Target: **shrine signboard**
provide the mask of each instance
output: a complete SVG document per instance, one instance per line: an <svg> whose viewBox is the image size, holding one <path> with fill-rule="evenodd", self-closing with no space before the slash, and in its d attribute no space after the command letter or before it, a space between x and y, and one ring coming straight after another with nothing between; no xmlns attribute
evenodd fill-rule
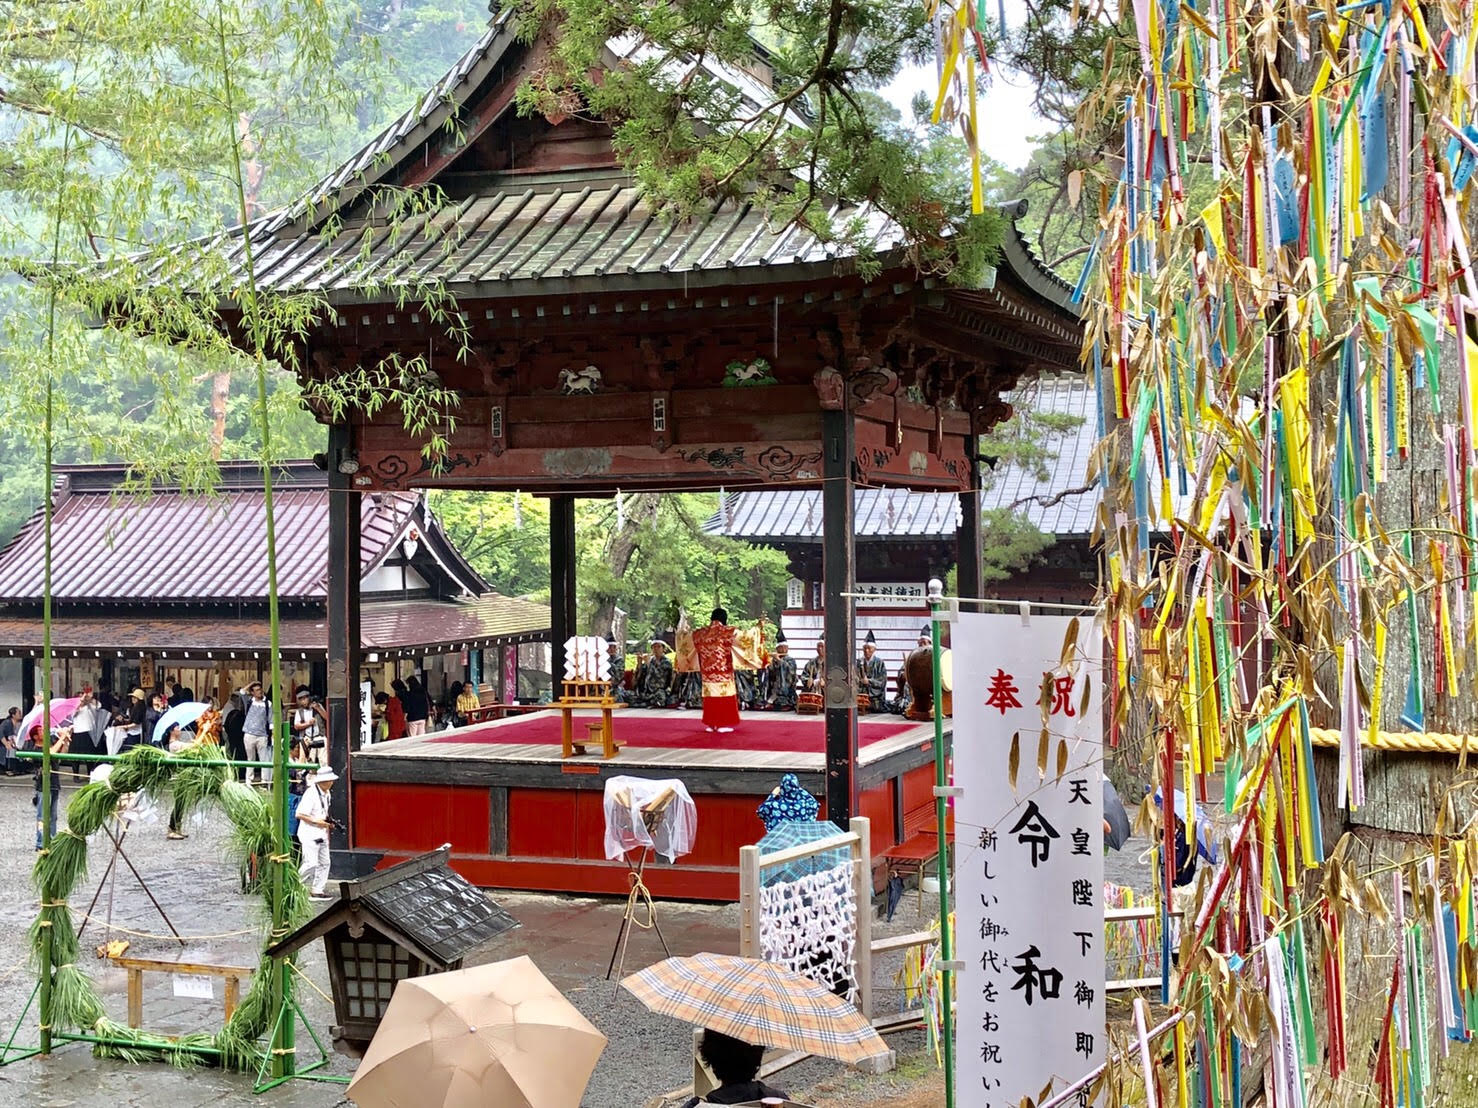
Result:
<svg viewBox="0 0 1478 1108"><path fill-rule="evenodd" d="M1101 672L1099 632L1093 618L1014 614L961 614L952 627L954 685L953 780L963 791L956 799L956 956L965 965L957 976L956 1085L963 1102L979 1108L1012 1108L1050 1084L1060 1092L1105 1059ZM1093 1104L1085 1091L1069 1104Z"/></svg>

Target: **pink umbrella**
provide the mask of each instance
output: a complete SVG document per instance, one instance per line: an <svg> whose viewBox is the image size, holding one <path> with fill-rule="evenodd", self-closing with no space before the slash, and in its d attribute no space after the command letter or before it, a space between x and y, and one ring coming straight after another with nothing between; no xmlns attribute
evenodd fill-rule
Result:
<svg viewBox="0 0 1478 1108"><path fill-rule="evenodd" d="M80 704L80 698L55 698L50 702L51 724L53 728L64 725L70 721L76 713ZM24 717L16 736L18 747L25 744L33 728L40 725L43 720L43 708L39 704Z"/></svg>

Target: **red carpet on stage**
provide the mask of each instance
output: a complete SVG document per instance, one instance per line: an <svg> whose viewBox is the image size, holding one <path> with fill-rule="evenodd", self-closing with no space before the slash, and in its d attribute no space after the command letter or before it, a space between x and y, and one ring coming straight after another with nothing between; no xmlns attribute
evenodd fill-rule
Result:
<svg viewBox="0 0 1478 1108"><path fill-rule="evenodd" d="M745 718L732 733L706 732L699 714L668 716L629 715L619 710L613 714L614 735L618 743L635 747L748 750L772 752L824 752L825 743L824 721L818 716L804 717L786 713L762 719ZM427 739L432 743L477 743L493 745L540 744L561 745L561 718L555 711L537 713L519 721L466 729ZM859 747L887 739L919 726L892 716L888 721L859 721ZM575 725L576 738L584 741L586 722L599 716L576 716Z"/></svg>

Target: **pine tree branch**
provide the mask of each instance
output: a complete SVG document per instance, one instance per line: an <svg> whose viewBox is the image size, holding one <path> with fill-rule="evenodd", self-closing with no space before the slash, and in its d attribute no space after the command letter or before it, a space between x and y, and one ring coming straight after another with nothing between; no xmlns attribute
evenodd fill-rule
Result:
<svg viewBox="0 0 1478 1108"><path fill-rule="evenodd" d="M1013 510L1029 503L1035 503L1044 508L1058 506L1066 497L1086 494L1092 492L1097 486L1097 482L1090 482L1083 485L1062 490L1054 494L1041 494L1024 497L1013 501L1008 507Z"/></svg>

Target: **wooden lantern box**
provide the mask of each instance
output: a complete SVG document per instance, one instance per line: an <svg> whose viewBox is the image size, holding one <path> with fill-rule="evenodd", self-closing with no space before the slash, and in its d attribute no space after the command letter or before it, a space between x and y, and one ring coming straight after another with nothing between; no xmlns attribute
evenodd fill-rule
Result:
<svg viewBox="0 0 1478 1108"><path fill-rule="evenodd" d="M330 1030L337 1050L361 1056L376 1032L399 979L459 969L467 953L520 924L488 897L448 867L449 844L435 850L357 880L338 883L339 898L311 920L267 950L273 956L289 955L316 939L324 940L337 1024Z"/></svg>

